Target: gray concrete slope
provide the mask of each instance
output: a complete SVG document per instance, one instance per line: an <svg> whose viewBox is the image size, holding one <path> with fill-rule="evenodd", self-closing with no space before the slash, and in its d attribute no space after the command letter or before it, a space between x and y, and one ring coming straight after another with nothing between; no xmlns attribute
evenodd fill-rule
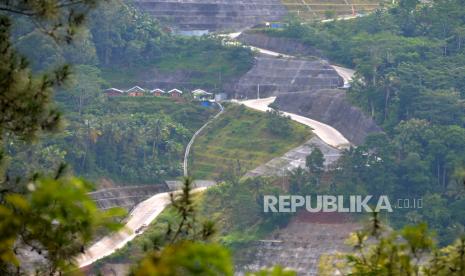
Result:
<svg viewBox="0 0 465 276"><path fill-rule="evenodd" d="M279 0L135 0L136 5L156 18L182 30L208 30L212 31L225 30L238 30L253 26L268 21L276 21L281 20L288 14L287 9L283 6Z"/></svg>
<svg viewBox="0 0 465 276"><path fill-rule="evenodd" d="M229 36L241 42L242 44L252 46L259 48L264 49L291 56L315 56L322 57L322 52L314 48L308 46L291 38L287 38L267 35L264 33L249 31L245 31L237 34L233 37Z"/></svg>
<svg viewBox="0 0 465 276"><path fill-rule="evenodd" d="M366 116L364 112L351 104L347 97L346 91L340 90L319 90L317 91L310 91L298 93L294 93L282 94L278 96L275 102L276 106L281 110L289 112L313 119L332 126L345 136L351 142L356 145L363 143L368 134L382 131L370 117Z"/></svg>
<svg viewBox="0 0 465 276"><path fill-rule="evenodd" d="M247 177L268 176L280 176L287 175L288 172L300 167L301 168L306 169L306 157L316 148L320 149L324 156L325 160L325 167L328 168L338 160L341 155L341 151L324 143L318 136L312 138L302 145L291 150L282 156L275 158L268 162L259 166L246 174Z"/></svg>
<svg viewBox="0 0 465 276"><path fill-rule="evenodd" d="M354 223L343 222L335 223L308 222L306 223L293 221L289 225L273 234L271 240L264 240L258 241L239 257L241 264L236 268L240 271L235 275L244 275L244 271L255 271L265 267L271 267L275 265L280 265L295 270L299 276L313 276L318 275L318 265L321 256L325 254L333 254L337 252L350 251L350 247L345 242L350 232L355 231L361 227Z"/></svg>
<svg viewBox="0 0 465 276"><path fill-rule="evenodd" d="M303 57L319 59L315 57L323 57L323 53L321 51L290 38L278 37L269 36L263 33L255 32L246 32L231 33L228 36L232 39L236 40L264 54L276 57L280 56L289 58L294 57ZM343 87L348 88L355 74L355 70L335 65L331 65L331 66L343 80Z"/></svg>
<svg viewBox="0 0 465 276"><path fill-rule="evenodd" d="M89 193L88 195L92 198L99 208L103 210L115 207L125 208L129 210L139 203L154 195L155 194L168 191L168 187L164 184L160 184L158 185L134 186L129 186L112 188L104 189Z"/></svg>
<svg viewBox="0 0 465 276"><path fill-rule="evenodd" d="M256 58L256 61L252 69L243 76L239 81L235 89L237 98L264 98L278 95L284 93L312 90L334 88L343 86L344 82L333 67L325 61L319 59L311 60L292 58L281 58L266 56L263 55Z"/></svg>

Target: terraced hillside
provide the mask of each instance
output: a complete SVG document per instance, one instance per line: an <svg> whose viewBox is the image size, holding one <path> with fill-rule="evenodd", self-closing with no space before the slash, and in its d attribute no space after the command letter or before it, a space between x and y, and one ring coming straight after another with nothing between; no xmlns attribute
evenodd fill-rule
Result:
<svg viewBox="0 0 465 276"><path fill-rule="evenodd" d="M328 17L328 15L341 16L350 16L356 14L363 14L374 10L380 7L384 3L391 2L384 0L281 0L288 10L290 14L295 15L305 20L309 20L322 19Z"/></svg>
<svg viewBox="0 0 465 276"><path fill-rule="evenodd" d="M225 112L222 116L207 127L203 133L197 139L192 150L190 165L192 176L196 179L216 179L223 173L236 169L239 161L240 167L240 172L244 173L257 167L271 160L272 158L280 156L308 140L312 135L309 128L296 122L290 121L291 126L290 135L286 136L277 136L272 134L267 128L267 124L269 120L267 114L256 111L238 105L234 105L226 108Z"/></svg>
<svg viewBox="0 0 465 276"><path fill-rule="evenodd" d="M135 3L144 10L148 12L158 19L172 25L177 27L182 30L208 30L212 31L221 30L236 30L252 26L267 21L273 21L282 20L287 14L287 10L279 0L135 0Z"/></svg>

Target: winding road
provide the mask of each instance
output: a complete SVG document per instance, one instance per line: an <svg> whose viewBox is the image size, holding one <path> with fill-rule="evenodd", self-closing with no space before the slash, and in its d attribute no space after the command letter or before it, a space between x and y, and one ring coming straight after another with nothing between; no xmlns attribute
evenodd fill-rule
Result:
<svg viewBox="0 0 465 276"><path fill-rule="evenodd" d="M220 102L216 102L220 109L220 111L211 119L206 123L198 130L196 132L192 137L187 146L185 151L183 165L183 171L184 177L188 177L188 162L190 151L191 148L197 136L214 120L221 115L224 111L224 109Z"/></svg>
<svg viewBox="0 0 465 276"><path fill-rule="evenodd" d="M355 74L355 70L335 65L330 65L338 74L344 81L344 88L348 88L350 87L350 83L352 80ZM285 54L272 51L252 46L248 46L248 47L261 53L264 54L276 57L290 58L294 58L294 56L287 55Z"/></svg>
<svg viewBox="0 0 465 276"><path fill-rule="evenodd" d="M315 120L295 114L286 112L282 112L284 115L288 116L293 120L297 122L301 123L312 128L314 133L322 140L327 144L333 147L341 149L350 147L350 142L338 131L334 128L330 126ZM239 102L250 108L260 111L265 112L270 109L268 106L275 101L276 97L268 97L270 98L256 99L243 101Z"/></svg>
<svg viewBox="0 0 465 276"><path fill-rule="evenodd" d="M340 76L343 78L344 82L344 88L348 88L350 87L350 83L354 77L356 71L352 69L347 68L334 65L331 65L339 75Z"/></svg>
<svg viewBox="0 0 465 276"><path fill-rule="evenodd" d="M306 117L291 113L283 112L287 116L288 116L293 120L308 126L312 128L314 133L327 144L336 148L346 148L350 146L350 142L336 129L328 125ZM265 112L270 109L268 106L275 101L276 97L270 97L268 98L242 101L241 103L253 109ZM331 65L338 74L344 81L344 88L350 87L350 83L354 77L355 73L355 70L335 65ZM292 56L277 52L252 46L246 46L263 54L264 54L276 57L295 58ZM226 36L232 39L236 39L240 36L241 32L227 34Z"/></svg>
<svg viewBox="0 0 465 276"><path fill-rule="evenodd" d="M137 205L131 213L124 228L117 232L101 239L90 247L86 249L85 253L79 256L76 260L79 267L86 267L96 261L112 254L132 240L139 234L143 233L146 226L156 219L161 212L170 204L170 193L161 193L153 196ZM293 120L308 126L312 128L314 133L322 139L325 143L336 148L347 148L351 143L338 131L330 126L314 120L292 113L282 112ZM220 111L194 134L186 148L183 165L184 172L184 176L188 176L188 159L191 148L197 136L216 118L222 114L224 110L222 105L219 102ZM269 98L250 100L239 102L246 106L253 109L265 112L269 109L268 105L275 101L276 97ZM337 72L344 80L344 86L349 85L354 75L354 70L332 65ZM277 57L293 58L291 56L260 48L248 46L261 53ZM241 32L225 35L233 39L237 38ZM193 192L201 192L209 187L201 187L193 190Z"/></svg>
<svg viewBox="0 0 465 276"><path fill-rule="evenodd" d="M137 205L130 214L126 224L121 230L103 238L85 250L85 254L80 255L76 260L79 267L85 267L103 258L112 254L119 249L123 247L137 236L136 232L142 233L149 224L171 203L170 198L170 192L157 194ZM193 193L204 191L207 187L193 189Z"/></svg>
<svg viewBox="0 0 465 276"><path fill-rule="evenodd" d="M354 77L355 73L355 70L335 65L329 65L334 68L337 73L343 78L344 82L344 88L346 88L350 87L350 83ZM257 51L260 53L275 57L292 58L294 58L294 56L289 55L269 50L253 46L247 45L245 46L248 47L253 50ZM230 33L222 36L230 37L228 38L235 40L240 36L242 32L237 32L235 33Z"/></svg>
<svg viewBox="0 0 465 276"><path fill-rule="evenodd" d="M142 202L137 205L130 214L126 224L123 229L115 233L105 237L100 240L87 249L86 248L85 254L80 255L77 259L78 267L84 267L90 265L96 261L112 254L132 240L139 234L143 233L146 226L150 225L151 222L157 218L160 214L170 203L170 193L170 192L157 194ZM218 104L220 111L197 131L193 136L186 148L184 159L184 176L187 177L188 173L187 167L190 150L196 138L210 123L224 112L223 107L219 102ZM193 190L193 192L201 192L209 187L201 187Z"/></svg>

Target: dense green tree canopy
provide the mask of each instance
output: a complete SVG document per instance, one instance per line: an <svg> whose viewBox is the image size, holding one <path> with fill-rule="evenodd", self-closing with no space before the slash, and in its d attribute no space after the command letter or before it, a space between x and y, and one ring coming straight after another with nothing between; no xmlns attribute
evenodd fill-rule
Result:
<svg viewBox="0 0 465 276"><path fill-rule="evenodd" d="M457 183L463 183L463 177L460 173L465 165L465 52L463 48L465 19L464 1L460 0L437 0L431 1L401 0L396 5L353 20L343 20L325 23L301 24L293 19L284 30L267 30L270 35L291 37L302 42L309 47L321 49L331 61L356 69L356 77L347 93L350 100L383 127L385 133L368 137L364 146L346 151L335 167L335 177L331 182L339 192L379 194L389 194L392 198L415 197L436 198L434 206L440 210L461 206L452 196L451 189L457 192ZM425 209L434 208L425 206L422 210L417 210L413 213L397 210L391 219L393 224L397 226L403 223L425 220L437 230L441 241L453 240L451 225L463 220L454 216L444 220Z"/></svg>

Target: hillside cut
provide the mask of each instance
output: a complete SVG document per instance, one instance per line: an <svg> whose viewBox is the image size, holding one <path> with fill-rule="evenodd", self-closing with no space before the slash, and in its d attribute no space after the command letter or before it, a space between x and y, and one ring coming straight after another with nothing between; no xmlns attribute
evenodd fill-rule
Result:
<svg viewBox="0 0 465 276"><path fill-rule="evenodd" d="M287 14L287 10L279 0L160 0L136 0L135 4L156 18L172 26L177 27L182 30L207 30L211 31L226 30L238 30L265 22L282 20Z"/></svg>

